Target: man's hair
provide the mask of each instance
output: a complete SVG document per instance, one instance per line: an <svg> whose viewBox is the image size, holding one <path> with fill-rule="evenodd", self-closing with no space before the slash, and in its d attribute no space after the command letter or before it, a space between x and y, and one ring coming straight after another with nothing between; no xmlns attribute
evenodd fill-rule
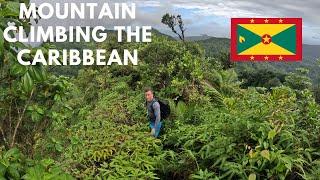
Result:
<svg viewBox="0 0 320 180"><path fill-rule="evenodd" d="M145 93L151 91L153 93L155 92L151 89L153 88L148 87L147 86L144 90Z"/></svg>

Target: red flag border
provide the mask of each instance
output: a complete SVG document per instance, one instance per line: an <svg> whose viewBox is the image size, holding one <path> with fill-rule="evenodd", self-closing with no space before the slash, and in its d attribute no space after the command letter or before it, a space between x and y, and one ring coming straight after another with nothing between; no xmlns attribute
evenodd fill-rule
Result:
<svg viewBox="0 0 320 180"><path fill-rule="evenodd" d="M231 55L230 54L231 60L231 61L236 62L252 62L259 61L268 62L272 61L283 62L302 61L302 18L235 18L231 18L231 45L230 49ZM249 59L253 56L249 55L238 55L237 52L237 25L240 24L266 24L265 21L266 19L268 20L268 24L279 24L279 20L281 19L285 22L280 24L295 24L296 24L297 29L296 30L297 35L296 40L297 49L296 51L296 55L281 55L282 54L277 55L253 55L254 59L255 60L251 60ZM255 23L249 23L253 19ZM283 59L279 60L280 55ZM267 58L264 57L268 56L268 61Z"/></svg>

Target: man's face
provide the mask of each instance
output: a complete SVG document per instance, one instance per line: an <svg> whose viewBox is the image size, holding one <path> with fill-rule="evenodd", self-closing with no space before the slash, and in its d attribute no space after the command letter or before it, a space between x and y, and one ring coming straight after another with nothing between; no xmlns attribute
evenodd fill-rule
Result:
<svg viewBox="0 0 320 180"><path fill-rule="evenodd" d="M148 102L152 101L154 97L153 98L153 93L151 91L147 91L146 93L145 91L145 97Z"/></svg>

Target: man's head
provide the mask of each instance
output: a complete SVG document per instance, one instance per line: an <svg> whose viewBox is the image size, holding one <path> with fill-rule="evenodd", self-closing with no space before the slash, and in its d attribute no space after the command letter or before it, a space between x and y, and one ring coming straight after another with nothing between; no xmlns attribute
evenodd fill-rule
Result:
<svg viewBox="0 0 320 180"><path fill-rule="evenodd" d="M145 97L148 102L151 102L152 101L154 97L154 93L152 89L150 88L145 88Z"/></svg>

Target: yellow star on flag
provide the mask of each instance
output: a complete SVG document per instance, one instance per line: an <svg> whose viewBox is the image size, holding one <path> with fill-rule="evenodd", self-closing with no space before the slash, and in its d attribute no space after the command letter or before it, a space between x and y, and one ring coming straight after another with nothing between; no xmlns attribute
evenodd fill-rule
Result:
<svg viewBox="0 0 320 180"><path fill-rule="evenodd" d="M270 42L270 38L267 36L266 36L263 38L264 42L265 43L269 43Z"/></svg>

